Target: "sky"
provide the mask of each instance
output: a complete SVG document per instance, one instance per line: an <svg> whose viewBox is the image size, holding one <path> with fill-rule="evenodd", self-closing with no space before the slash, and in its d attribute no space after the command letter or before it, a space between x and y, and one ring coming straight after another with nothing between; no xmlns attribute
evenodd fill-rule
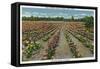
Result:
<svg viewBox="0 0 100 69"><path fill-rule="evenodd" d="M22 16L31 17L29 16L34 16L38 17L36 16L41 17L58 17L71 18L73 15L75 19L76 17L76 19L79 18L83 18L85 16L93 16L94 15L94 11L90 9L77 9L73 8L75 9L71 8L63 8L49 7L22 7Z"/></svg>

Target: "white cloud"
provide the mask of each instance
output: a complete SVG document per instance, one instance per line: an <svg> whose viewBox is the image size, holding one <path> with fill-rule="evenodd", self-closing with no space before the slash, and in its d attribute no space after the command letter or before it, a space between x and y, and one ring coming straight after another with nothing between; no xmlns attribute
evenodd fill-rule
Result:
<svg viewBox="0 0 100 69"><path fill-rule="evenodd" d="M85 16L88 14L83 14L85 13L79 15Z"/></svg>
<svg viewBox="0 0 100 69"><path fill-rule="evenodd" d="M32 14L39 15L39 13L37 12L32 12Z"/></svg>
<svg viewBox="0 0 100 69"><path fill-rule="evenodd" d="M28 16L26 17L31 16L31 13L26 11L25 11L24 11L22 15L23 16Z"/></svg>

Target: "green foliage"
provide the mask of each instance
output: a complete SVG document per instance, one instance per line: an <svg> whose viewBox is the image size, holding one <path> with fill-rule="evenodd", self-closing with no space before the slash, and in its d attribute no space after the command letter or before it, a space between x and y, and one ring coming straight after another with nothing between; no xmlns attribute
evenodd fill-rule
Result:
<svg viewBox="0 0 100 69"><path fill-rule="evenodd" d="M94 20L93 16L87 16L83 18L84 23L85 21L85 26L89 28L93 27L94 23Z"/></svg>
<svg viewBox="0 0 100 69"><path fill-rule="evenodd" d="M54 56L55 51L50 49L48 49L48 56L47 54L48 59L52 59L53 54Z"/></svg>
<svg viewBox="0 0 100 69"><path fill-rule="evenodd" d="M27 58L30 58L32 55L33 54L42 47L41 46L41 45L37 43L36 44L30 43L29 45L28 43L27 49L26 47L25 51Z"/></svg>
<svg viewBox="0 0 100 69"><path fill-rule="evenodd" d="M73 15L71 19L74 20L74 16Z"/></svg>
<svg viewBox="0 0 100 69"><path fill-rule="evenodd" d="M38 21L36 20L41 21L41 20L50 21L50 20L53 21L61 21L65 19L62 17L36 17L30 16L32 17L24 17L26 16L22 17L22 20L27 21Z"/></svg>
<svg viewBox="0 0 100 69"><path fill-rule="evenodd" d="M28 17L23 16L22 19L22 20L27 21L44 21L42 20L47 21L84 21L86 26L89 27L93 26L93 18L94 20L93 16L86 16L83 18L75 19L73 15L71 18L58 17L36 17L32 16Z"/></svg>
<svg viewBox="0 0 100 69"><path fill-rule="evenodd" d="M93 51L94 46L90 44L86 44L85 46L90 49L91 53L94 53L94 49Z"/></svg>
<svg viewBox="0 0 100 69"><path fill-rule="evenodd" d="M78 38L77 39L83 43L87 41L82 37L81 36Z"/></svg>
<svg viewBox="0 0 100 69"><path fill-rule="evenodd" d="M41 40L46 41L49 39L49 36L46 36Z"/></svg>

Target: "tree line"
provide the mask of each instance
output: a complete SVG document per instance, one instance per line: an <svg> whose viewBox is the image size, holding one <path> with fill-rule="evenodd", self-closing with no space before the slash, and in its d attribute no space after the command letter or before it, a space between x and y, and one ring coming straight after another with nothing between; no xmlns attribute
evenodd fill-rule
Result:
<svg viewBox="0 0 100 69"><path fill-rule="evenodd" d="M73 16L70 18L58 17L36 17L32 16L28 17L23 16L22 19L24 21L79 21L79 19L74 19L74 16Z"/></svg>
<svg viewBox="0 0 100 69"><path fill-rule="evenodd" d="M28 17L23 16L22 19L24 21L76 21L85 22L86 27L93 27L94 23L93 24L94 20L93 16L86 16L82 18L75 19L73 15L71 18L57 17L36 17L32 16Z"/></svg>

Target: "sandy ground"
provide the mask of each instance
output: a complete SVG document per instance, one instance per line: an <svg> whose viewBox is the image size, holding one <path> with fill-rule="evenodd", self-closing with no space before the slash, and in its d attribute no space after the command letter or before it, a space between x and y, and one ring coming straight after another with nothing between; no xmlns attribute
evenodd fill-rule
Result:
<svg viewBox="0 0 100 69"><path fill-rule="evenodd" d="M60 33L60 38L59 45L56 49L54 57L54 59L58 59L71 58L72 56L72 52L71 54L70 49L66 41L66 39L62 30Z"/></svg>
<svg viewBox="0 0 100 69"><path fill-rule="evenodd" d="M53 57L53 59L60 59L73 58L72 53L70 50L69 46L67 42L64 34L66 26L65 28L65 25L61 25L60 28L60 37L58 45L56 48L55 53ZM72 34L68 33L69 36L75 44L77 48L78 52L79 50L79 55L80 53L82 57L91 57L94 55L92 54L91 54L90 50L83 45L79 40L75 38ZM37 54L34 55L29 59L26 60L32 60L30 61L35 60L41 60L43 57L43 53L44 55L46 48L47 50L47 45L48 41L44 42L44 40L43 42L41 38L38 42L41 43L42 47ZM51 36L50 40L52 38Z"/></svg>
<svg viewBox="0 0 100 69"><path fill-rule="evenodd" d="M75 44L77 48L77 49L79 52L81 56L86 57L91 57L92 55L89 49L84 46L81 42L72 35L69 33L69 35L72 40Z"/></svg>

